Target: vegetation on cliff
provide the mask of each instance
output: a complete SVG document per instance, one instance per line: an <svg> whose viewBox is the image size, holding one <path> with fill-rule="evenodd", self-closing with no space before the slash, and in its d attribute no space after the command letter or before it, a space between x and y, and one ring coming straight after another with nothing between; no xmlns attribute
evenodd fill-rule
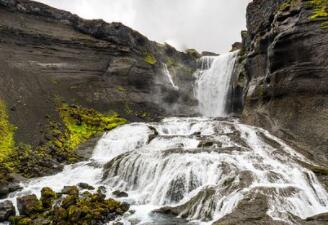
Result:
<svg viewBox="0 0 328 225"><path fill-rule="evenodd" d="M60 116L66 128L63 139L59 143L57 142L58 147L63 147L69 150L75 150L78 146L97 134L106 131L116 128L117 126L125 124L127 121L124 119L119 117L117 113L109 114L105 115L100 113L93 109L87 109L77 106L69 106L68 104L64 104L59 108Z"/></svg>
<svg viewBox="0 0 328 225"><path fill-rule="evenodd" d="M321 28L328 28L328 1L326 0L305 0L305 5L310 8L312 9L312 13L309 19L313 21L322 21L321 26ZM301 0L286 0L286 1L282 3L279 7L279 10L282 11L289 10L289 9L294 7L301 3Z"/></svg>
<svg viewBox="0 0 328 225"><path fill-rule="evenodd" d="M14 136L15 126L14 126L10 123L6 105L5 102L0 99L0 162L1 162L7 158L8 156L12 151L15 145Z"/></svg>
<svg viewBox="0 0 328 225"><path fill-rule="evenodd" d="M52 171L56 172L60 168L59 163L73 163L79 160L75 150L82 144L91 138L101 133L112 129L127 122L125 119L121 118L116 113L108 114L102 114L93 109L87 109L79 106L71 105L64 103L59 105L58 110L59 116L61 121L59 122L49 118L49 125L45 133L44 143L36 147L20 143L15 146L14 135L14 126L9 123L4 103L1 103L1 132L3 133L0 144L4 148L0 148L2 154L0 155L4 166L11 171L19 173L27 177L41 176Z"/></svg>
<svg viewBox="0 0 328 225"><path fill-rule="evenodd" d="M313 7L313 13L310 18L312 20L320 20L324 21L321 24L321 28L328 28L328 1L326 0L311 0L309 5Z"/></svg>
<svg viewBox="0 0 328 225"><path fill-rule="evenodd" d="M149 53L146 53L144 60L145 62L151 65L155 65L157 62L157 61L154 55L148 52Z"/></svg>

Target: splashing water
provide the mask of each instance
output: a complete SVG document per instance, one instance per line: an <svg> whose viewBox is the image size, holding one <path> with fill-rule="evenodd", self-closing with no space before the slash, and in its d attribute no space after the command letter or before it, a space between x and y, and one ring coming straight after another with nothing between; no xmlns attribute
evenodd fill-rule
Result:
<svg viewBox="0 0 328 225"><path fill-rule="evenodd" d="M198 78L196 85L196 96L199 102L199 109L200 113L204 116L211 117L223 117L227 116L226 111L226 107L227 97L229 89L231 78L235 63L238 51L217 56L205 56L200 59L201 65L201 70L196 72L196 75Z"/></svg>
<svg viewBox="0 0 328 225"><path fill-rule="evenodd" d="M156 220L150 216L150 212L165 207L178 215L189 220L214 221L232 212L237 205L245 196L259 191L267 197L269 204L268 214L273 218L288 221L289 213L304 218L328 211L328 195L315 176L311 171L301 166L298 161L307 161L303 156L297 153L280 140L261 129L241 124L235 120L222 121L203 118L168 118L159 123L135 123L122 126L104 135L97 144L91 160L64 167L64 171L53 176L35 179L24 185L24 190L12 194L10 198L32 193L39 195L41 188L47 186L59 191L64 185L75 185L81 182L86 182L95 186L105 185L109 194L115 190L126 191L129 195L125 200L131 204L133 209L137 210L136 214L126 220L137 218L144 222Z"/></svg>
<svg viewBox="0 0 328 225"><path fill-rule="evenodd" d="M295 224L290 215L298 216L302 219L328 211L328 194L312 171L302 166L311 162L265 130L242 124L237 119L216 119L196 118L167 118L157 123L132 123L117 128L105 134L99 141L90 160L65 167L63 171L55 175L31 180L22 184L23 190L10 194L9 199L15 203L15 198L33 193L39 196L42 187L50 187L56 191L60 191L65 186L84 182L96 187L105 186L107 190L107 197L113 197L111 193L116 190L126 191L129 196L118 200L127 201L136 212L132 215L128 214L120 221L126 225L137 224L210 224L233 212L242 200L260 193L268 204L267 214L273 219ZM200 102L200 110L205 116L214 117L226 116L225 111L226 97L236 56L236 52L216 57L202 57L201 62L201 69L198 74L197 95ZM164 69L173 87L176 87L165 65ZM174 214L176 217L153 213L153 211Z"/></svg>

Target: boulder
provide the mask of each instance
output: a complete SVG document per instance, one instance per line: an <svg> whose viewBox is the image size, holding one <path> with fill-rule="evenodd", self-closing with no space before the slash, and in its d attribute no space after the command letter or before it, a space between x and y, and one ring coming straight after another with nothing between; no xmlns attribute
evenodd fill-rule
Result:
<svg viewBox="0 0 328 225"><path fill-rule="evenodd" d="M41 201L42 203L44 208L51 208L55 199L57 199L57 195L51 188L47 187L43 188L42 187L41 194Z"/></svg>
<svg viewBox="0 0 328 225"><path fill-rule="evenodd" d="M79 194L79 188L78 190L77 186L64 186L64 187L61 192L63 194L78 196Z"/></svg>
<svg viewBox="0 0 328 225"><path fill-rule="evenodd" d="M8 201L1 202L0 205L0 222L8 221L8 220L10 216L15 216L16 212L15 213L15 208L12 202L7 200Z"/></svg>
<svg viewBox="0 0 328 225"><path fill-rule="evenodd" d="M128 194L126 192L117 190L111 193L113 194L113 195L118 198L128 197Z"/></svg>
<svg viewBox="0 0 328 225"><path fill-rule="evenodd" d="M39 200L38 199L36 195L30 195L26 196L17 198L17 207L20 214L20 215L24 215L28 216L34 214L34 213L38 213L43 211L42 202Z"/></svg>
<svg viewBox="0 0 328 225"><path fill-rule="evenodd" d="M86 183L79 183L78 186L79 188L83 190L83 189L86 190L92 190L96 189L92 186Z"/></svg>

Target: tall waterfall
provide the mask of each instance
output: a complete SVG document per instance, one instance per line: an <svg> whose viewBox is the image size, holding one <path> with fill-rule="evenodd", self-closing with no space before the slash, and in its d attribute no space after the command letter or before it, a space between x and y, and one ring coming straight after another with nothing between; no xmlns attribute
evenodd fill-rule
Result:
<svg viewBox="0 0 328 225"><path fill-rule="evenodd" d="M88 161L66 166L63 171L55 175L31 180L23 184L23 190L11 194L8 199L15 201L15 197L33 193L39 195L42 187L50 187L59 192L65 185L75 185L81 182L87 183L96 187L105 186L107 190L107 197L114 197L111 192L118 190L128 192L128 197L118 199L128 202L135 213L128 213L119 221L125 225L138 224L211 224L238 209L238 204L242 201L260 196L267 204L267 215L273 219L283 221L289 224L298 224L292 219L296 216L302 219L328 211L328 194L313 172L303 166L313 163L287 145L281 140L262 129L242 124L237 119L214 119L208 118L225 116L225 102L236 53L231 53L217 57L202 57L202 69L199 74L197 89L201 111L207 118L168 118L156 123L131 123L115 129L103 135L94 150L92 158ZM170 213L177 216L161 216L153 211Z"/></svg>
<svg viewBox="0 0 328 225"><path fill-rule="evenodd" d="M226 109L227 97L229 89L229 86L235 63L237 54L237 52L233 52L217 56L205 56L200 59L201 63L201 70L197 72L198 80L196 84L196 96L199 102L199 109L201 114L205 116L212 117L226 117Z"/></svg>

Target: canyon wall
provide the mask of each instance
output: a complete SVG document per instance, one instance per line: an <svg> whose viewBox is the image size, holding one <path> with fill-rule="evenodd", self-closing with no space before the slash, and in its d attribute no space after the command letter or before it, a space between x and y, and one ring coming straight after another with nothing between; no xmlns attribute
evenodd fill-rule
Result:
<svg viewBox="0 0 328 225"><path fill-rule="evenodd" d="M242 115L243 121L268 129L276 135L284 139L301 152L311 159L322 165L327 165L328 161L328 49L328 22L327 1L283 0L255 0L247 7L247 31L242 32L243 40L243 46L237 67L238 77L235 82L235 86L243 90L244 109ZM321 169L320 173L328 174Z"/></svg>

